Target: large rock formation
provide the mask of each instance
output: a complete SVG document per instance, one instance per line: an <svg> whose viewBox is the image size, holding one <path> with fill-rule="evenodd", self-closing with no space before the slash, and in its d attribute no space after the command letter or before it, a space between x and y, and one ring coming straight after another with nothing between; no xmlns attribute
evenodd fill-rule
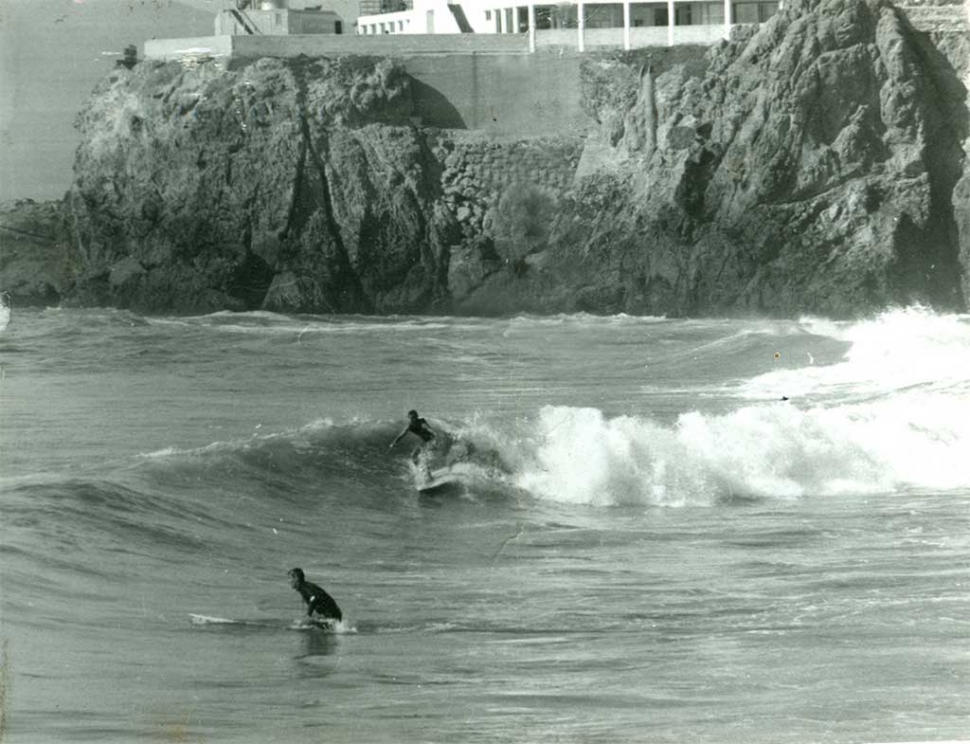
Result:
<svg viewBox="0 0 970 744"><path fill-rule="evenodd" d="M561 140L501 147L455 131L422 129L412 118L409 77L388 59L262 60L238 70L148 62L109 75L77 120L85 138L76 159L76 180L64 204L73 236L58 279L48 282L67 303L124 306L138 311L191 313L262 308L286 312L445 312L488 313L576 311L690 314L855 315L890 305L918 301L946 309L963 309L970 290L970 168L964 148L968 135L965 44L942 51L885 0L796 0L764 26L709 49L666 49L588 58L583 68L585 104L594 122L577 161L575 144ZM515 178L496 173L513 162L527 164ZM543 166L542 147L556 166ZM568 185L562 168L576 174Z"/></svg>
<svg viewBox="0 0 970 744"><path fill-rule="evenodd" d="M224 72L208 64L186 70L176 63L143 63L130 72L117 71L99 87L78 120L85 139L76 156L76 182L68 197L87 271L79 280L71 302L122 305L143 311L205 312L220 309L263 308L282 311L385 312L428 310L443 295L442 254L454 231L447 212L435 204L441 190L424 140L409 123L408 78L390 62L346 57L338 61L264 59L237 72Z"/></svg>
<svg viewBox="0 0 970 744"><path fill-rule="evenodd" d="M587 66L589 100L601 124L574 195L561 208L545 251L530 258L537 268L513 283L497 276L485 282L480 295L491 303L490 294L538 311L564 307L606 312L717 314L741 313L854 315L896 303L922 302L943 308L964 308L970 264L966 178L955 188L967 161L962 144L967 135L966 92L951 64L888 3L849 0L796 1L752 36L712 49L704 66L678 61L658 70L650 53Z"/></svg>
<svg viewBox="0 0 970 744"><path fill-rule="evenodd" d="M62 202L38 202L27 199L0 204L0 289L9 295L17 305L56 305L63 295L71 289L73 280L80 268L69 263L79 255L71 247L72 238Z"/></svg>

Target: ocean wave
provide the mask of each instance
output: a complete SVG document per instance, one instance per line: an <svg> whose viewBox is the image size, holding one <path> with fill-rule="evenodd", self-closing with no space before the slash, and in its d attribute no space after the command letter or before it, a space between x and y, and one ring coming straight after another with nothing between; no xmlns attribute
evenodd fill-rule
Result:
<svg viewBox="0 0 970 744"><path fill-rule="evenodd" d="M338 315L291 315L262 311L235 312L222 311L200 316L150 318L150 322L157 327L172 326L227 333L266 336L295 335L301 339L307 335L326 335L335 334L350 335L371 333L398 332L423 332L445 330L473 331L485 326L474 319L460 319L446 317Z"/></svg>
<svg viewBox="0 0 970 744"><path fill-rule="evenodd" d="M782 400L746 405L724 413L687 412L665 423L646 415L609 416L596 408L545 406L532 417L497 420L482 412L461 421L431 421L438 431L445 432L433 466L460 470L469 492L528 496L543 500L600 506L644 505L667 506L707 506L738 499L795 499L810 496L887 493L910 488L958 488L970 483L970 462L961 454L970 447L970 399L918 390L861 402L811 405ZM361 419L339 422L324 418L291 430L256 434L245 440L212 443L189 451L169 448L143 456L144 461L203 471L207 477L224 477L272 484L275 492L298 492L311 484L346 479L384 489L411 477L407 457L413 446L402 443L394 453L387 446L399 430L399 422Z"/></svg>
<svg viewBox="0 0 970 744"><path fill-rule="evenodd" d="M609 411L559 402L512 416L489 410L431 424L448 435L435 466L463 467L467 495L603 506L706 506L747 499L789 499L846 494L893 493L905 489L966 487L970 473L962 455L970 442L970 317L908 308L856 322L832 322L806 318L783 324L710 322L682 333L675 321L652 334L629 333L613 343L629 344L647 389L654 379L660 408L650 410L652 396L625 399ZM250 434L186 448L176 442L121 463L105 463L104 478L130 486L134 492L188 500L212 494L214 507L247 498L245 508L264 516L288 502L300 509L321 499L384 498L415 494L407 459L415 443L403 442L392 452L387 448L402 426L401 420L323 417L305 424L271 430L257 425ZM480 371L490 362L489 345L459 340L453 347ZM538 402L547 377L513 379L516 392L535 390ZM692 403L671 397L680 391L715 401L700 411L685 410ZM301 319L258 313L251 321L290 324ZM204 315L199 322L238 322L236 314ZM534 322L608 322L579 315ZM601 385L604 370L594 364L589 369L589 385ZM451 338L428 341L429 347L452 353ZM570 368L574 384L588 369L577 365ZM243 520L227 506L224 521ZM474 398L478 405L487 400L487 390ZM381 319L387 329L403 321ZM447 384L460 384L460 369ZM683 370L697 357L699 369ZM652 347L641 351L646 335ZM508 324L533 322L519 317Z"/></svg>
<svg viewBox="0 0 970 744"><path fill-rule="evenodd" d="M738 498L793 499L809 496L886 493L908 488L960 489L970 482L970 462L962 455L970 445L970 405L937 398L802 410L785 402L745 407L724 415L682 414L674 426L663 426L647 418L623 416L610 419L596 409L544 407L529 437L523 440L514 482L539 498L562 502L599 505L709 505Z"/></svg>
<svg viewBox="0 0 970 744"><path fill-rule="evenodd" d="M864 399L919 388L967 394L970 388L970 315L938 314L921 307L915 306L884 313L871 319L858 322L838 322L807 318L801 320L800 325L813 336L823 336L849 344L842 357L828 364L811 356L811 347L803 346L791 354L802 360L806 354L808 364L786 365L749 380L738 390L742 398L759 399L775 397L780 393L791 398L805 399L814 396L838 396L847 401Z"/></svg>
<svg viewBox="0 0 970 744"><path fill-rule="evenodd" d="M645 415L609 416L596 408L545 406L535 416L496 419L483 412L460 421L431 421L448 442L435 453L443 465L461 476L462 489L444 498L501 508L508 502L521 509L553 503L591 507L713 507L751 500L790 500L810 498L865 498L924 489L962 489L970 482L970 403L925 393L858 404L803 408L784 402L750 405L722 414L688 412L665 424ZM130 554L153 554L175 564L193 554L228 554L255 539L262 543L315 540L328 513L357 523L370 511L402 508L419 497L415 489L419 476L409 463L410 445L389 452L388 445L399 430L399 422L363 419L339 421L323 418L302 426L194 448L164 448L87 478L73 476L9 479L4 482L4 517L9 549L42 544L53 550L81 551L91 541L121 558Z"/></svg>

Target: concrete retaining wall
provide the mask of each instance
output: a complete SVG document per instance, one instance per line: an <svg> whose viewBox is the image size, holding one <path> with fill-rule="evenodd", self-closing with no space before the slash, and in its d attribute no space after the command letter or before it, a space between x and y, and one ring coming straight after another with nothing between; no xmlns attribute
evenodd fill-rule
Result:
<svg viewBox="0 0 970 744"><path fill-rule="evenodd" d="M174 60L183 61L187 58L194 58L213 57L226 65L232 54L232 36L210 36L204 37L148 40L144 42L143 51L143 56L148 59Z"/></svg>
<svg viewBox="0 0 970 744"><path fill-rule="evenodd" d="M928 32L966 32L970 18L970 5L956 0L903 0L897 4L906 14L910 21L918 30Z"/></svg>
<svg viewBox="0 0 970 744"><path fill-rule="evenodd" d="M413 56L402 60L402 64L416 82L413 88L417 114L425 125L448 128L477 130L498 138L530 138L582 131L592 123L582 109L579 67L582 57L574 54L554 55L456 55L443 58Z"/></svg>
<svg viewBox="0 0 970 744"><path fill-rule="evenodd" d="M310 56L330 56L350 54L368 56L386 56L398 58L406 58L413 55L482 54L528 54L528 38L524 35L425 34L399 35L383 34L370 36L345 35L247 36L231 37L233 59L248 60L261 57L291 57L303 54Z"/></svg>
<svg viewBox="0 0 970 744"><path fill-rule="evenodd" d="M443 128L478 130L499 138L529 138L583 130L591 123L582 109L579 68L582 57L573 53L535 55L527 53L527 38L522 35L465 35L359 36L308 35L298 36L220 36L146 41L144 51L145 58L176 59L191 63L210 57L231 67L243 66L263 57L367 55L392 58L400 62L415 81L413 89L417 117L423 125Z"/></svg>

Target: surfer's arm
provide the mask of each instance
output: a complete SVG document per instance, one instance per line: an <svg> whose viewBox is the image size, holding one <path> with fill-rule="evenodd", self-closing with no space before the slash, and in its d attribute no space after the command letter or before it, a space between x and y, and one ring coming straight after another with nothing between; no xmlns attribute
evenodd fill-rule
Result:
<svg viewBox="0 0 970 744"><path fill-rule="evenodd" d="M306 612L307 616L311 616L316 609L323 589L315 585L307 586L308 582L304 585L305 593L303 593L303 598L306 605Z"/></svg>
<svg viewBox="0 0 970 744"><path fill-rule="evenodd" d="M392 448L408 433L409 429L405 428L392 442L389 446L389 448Z"/></svg>
<svg viewBox="0 0 970 744"><path fill-rule="evenodd" d="M326 591L321 588L308 598L308 608L307 615L310 616L315 612L324 617L338 620L342 619L342 614L338 606L334 600Z"/></svg>

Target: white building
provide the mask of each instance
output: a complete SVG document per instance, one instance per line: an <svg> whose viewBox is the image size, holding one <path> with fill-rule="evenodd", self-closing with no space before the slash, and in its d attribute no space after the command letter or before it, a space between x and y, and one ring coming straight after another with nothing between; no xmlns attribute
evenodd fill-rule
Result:
<svg viewBox="0 0 970 744"><path fill-rule="evenodd" d="M573 47L582 50L599 47L630 48L687 43L710 43L727 36L732 25L763 22L776 13L781 4L779 0L658 0L651 2L604 0L567 0L554 4L508 0L377 0L364 1L357 22L357 35L408 34L529 34L529 50L551 47ZM378 6L367 12L367 5Z"/></svg>
<svg viewBox="0 0 970 744"><path fill-rule="evenodd" d="M215 18L215 36L221 36L342 34L344 30L344 22L334 11L322 9L320 2L299 7L287 0L227 0L223 9Z"/></svg>

